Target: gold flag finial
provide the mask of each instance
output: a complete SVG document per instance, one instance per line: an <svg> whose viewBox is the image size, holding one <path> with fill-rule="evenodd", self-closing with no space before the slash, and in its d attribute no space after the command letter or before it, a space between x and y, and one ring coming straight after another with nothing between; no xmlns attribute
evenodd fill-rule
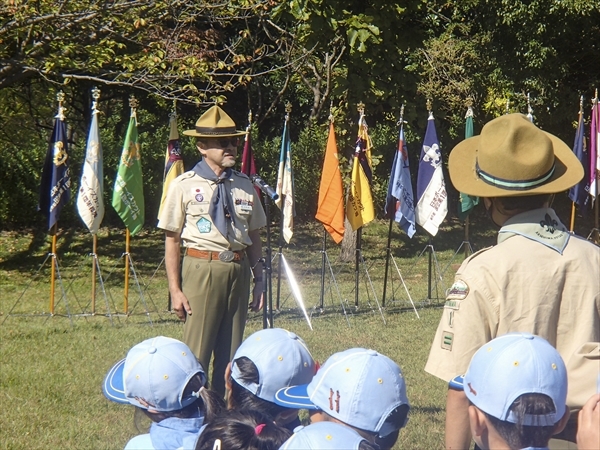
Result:
<svg viewBox="0 0 600 450"><path fill-rule="evenodd" d="M95 86L94 86L91 92L93 100L92 105L92 113L94 114L98 113L97 104L100 97L101 92L99 88Z"/></svg>
<svg viewBox="0 0 600 450"><path fill-rule="evenodd" d="M401 106L399 121L398 119L397 126L403 125L401 124L406 123L404 120L404 114L405 106L403 102Z"/></svg>
<svg viewBox="0 0 600 450"><path fill-rule="evenodd" d="M364 115L365 105L362 101L357 104L357 108L358 112L362 115Z"/></svg>
<svg viewBox="0 0 600 450"><path fill-rule="evenodd" d="M129 98L129 106L134 110L138 108L139 102L138 101L132 93Z"/></svg>
<svg viewBox="0 0 600 450"><path fill-rule="evenodd" d="M65 114L66 108L62 106L65 98L65 93L64 95L63 91L59 91L56 97L59 104L58 107L58 111L56 116L55 117L62 121L66 120L65 119Z"/></svg>
<svg viewBox="0 0 600 450"><path fill-rule="evenodd" d="M428 111L428 112L432 112L432 101L429 97L426 101L426 107Z"/></svg>

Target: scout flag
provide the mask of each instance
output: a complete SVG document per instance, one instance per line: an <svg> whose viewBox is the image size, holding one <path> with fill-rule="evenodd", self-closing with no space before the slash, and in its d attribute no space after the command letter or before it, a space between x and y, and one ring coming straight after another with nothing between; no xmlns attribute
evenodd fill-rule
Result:
<svg viewBox="0 0 600 450"><path fill-rule="evenodd" d="M585 129L583 116L583 112L580 111L578 125L575 137L573 149L574 153L582 164L584 169L584 177L579 183L569 189L568 195L570 200L576 204L581 208L587 209L589 198L589 165L587 160L588 154L585 143Z"/></svg>
<svg viewBox="0 0 600 450"><path fill-rule="evenodd" d="M91 233L96 235L104 216L103 187L103 157L99 134L97 117L99 112L96 108L95 100L92 107L92 119L88 138L85 158L77 200L77 209L81 218Z"/></svg>
<svg viewBox="0 0 600 450"><path fill-rule="evenodd" d="M368 132L368 127L362 111L359 120L359 125L358 136L353 159L353 164L351 180L346 207L346 213L348 220L351 225L353 230L357 230L374 219L374 210L370 184L372 178L371 155L372 144Z"/></svg>
<svg viewBox="0 0 600 450"><path fill-rule="evenodd" d="M389 182L385 209L386 217L393 219L407 234L411 239L415 232L415 219L414 200L407 149L404 136L403 123L401 123L399 135L398 149L395 153L390 180Z"/></svg>
<svg viewBox="0 0 600 450"><path fill-rule="evenodd" d="M70 171L68 165L68 146L65 123L64 108L59 106L58 114L55 117L54 126L47 153L42 173L38 210L48 217L48 229L50 230L57 223L61 211L64 206L70 199L70 188L71 184L70 175Z"/></svg>
<svg viewBox="0 0 600 450"><path fill-rule="evenodd" d="M435 126L433 113L430 111L424 140L420 157L417 181L417 194L416 221L420 225L433 236L437 234L439 227L447 213L447 195L442 170L442 158Z"/></svg>
<svg viewBox="0 0 600 450"><path fill-rule="evenodd" d="M473 196L468 195L461 192L459 198L458 211L458 215L459 219L464 221L470 213L475 206L479 203L479 197ZM474 134L473 115L473 109L469 106L466 114L465 129L465 139L471 138Z"/></svg>
<svg viewBox="0 0 600 450"><path fill-rule="evenodd" d="M337 245L342 241L344 233L344 219L343 186L341 172L339 166L339 156L336 142L335 131L333 121L330 121L329 133L325 153L321 179L319 189L318 206L315 218L320 221L336 243Z"/></svg>
<svg viewBox="0 0 600 450"><path fill-rule="evenodd" d="M135 109L132 108L130 120L125 139L113 193L112 205L125 224L132 236L141 230L144 222L144 213L145 215L140 154L140 144L138 143L137 120Z"/></svg>
<svg viewBox="0 0 600 450"><path fill-rule="evenodd" d="M295 214L293 176L291 156L291 143L288 125L289 115L286 115L283 132L280 154L280 159L277 180L277 186L276 191L279 197L275 202L282 210L282 233L286 242L289 243L293 234L293 218Z"/></svg>
<svg viewBox="0 0 600 450"><path fill-rule="evenodd" d="M181 150L177 125L177 115L175 111L169 115L170 116L169 120L170 128L169 138L165 158L165 166L163 178L163 188L160 206L158 215L159 217L167 195L169 184L176 178L184 172L184 166L181 154Z"/></svg>
<svg viewBox="0 0 600 450"><path fill-rule="evenodd" d="M600 182L600 104L596 95L593 103L592 110L590 142L590 165L589 163L590 170L589 174L590 186L590 194L595 202L597 192L600 192L600 187L598 183Z"/></svg>

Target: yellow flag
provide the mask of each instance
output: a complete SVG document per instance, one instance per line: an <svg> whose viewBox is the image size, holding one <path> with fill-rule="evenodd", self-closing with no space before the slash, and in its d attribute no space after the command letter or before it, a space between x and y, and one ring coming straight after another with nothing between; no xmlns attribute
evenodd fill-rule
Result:
<svg viewBox="0 0 600 450"><path fill-rule="evenodd" d="M352 177L346 207L346 213L348 220L351 225L353 230L357 230L374 219L374 208L370 184L372 177L371 152L372 144L368 134L368 128L362 112L359 121L359 128L357 141L353 159Z"/></svg>

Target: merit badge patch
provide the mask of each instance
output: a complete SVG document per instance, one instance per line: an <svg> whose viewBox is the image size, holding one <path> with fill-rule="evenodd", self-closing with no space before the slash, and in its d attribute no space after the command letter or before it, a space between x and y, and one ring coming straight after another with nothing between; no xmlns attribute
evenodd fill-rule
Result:
<svg viewBox="0 0 600 450"><path fill-rule="evenodd" d="M195 195L195 200L198 202L202 202L204 199L203 195L199 193Z"/></svg>
<svg viewBox="0 0 600 450"><path fill-rule="evenodd" d="M447 350L452 350L453 338L453 333L449 332L443 332L442 335L441 348Z"/></svg>
<svg viewBox="0 0 600 450"><path fill-rule="evenodd" d="M211 231L212 223L208 220L205 218L201 218L197 223L197 227L200 233L208 233Z"/></svg>
<svg viewBox="0 0 600 450"><path fill-rule="evenodd" d="M447 294L447 300L461 300L465 299L469 292L469 286L462 280L456 280L449 290ZM459 309L457 307L453 309ZM445 303L448 305L448 302Z"/></svg>

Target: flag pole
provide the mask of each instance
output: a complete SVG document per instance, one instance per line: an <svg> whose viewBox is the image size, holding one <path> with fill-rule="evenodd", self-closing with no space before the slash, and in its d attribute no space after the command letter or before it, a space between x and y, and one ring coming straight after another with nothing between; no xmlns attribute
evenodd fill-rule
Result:
<svg viewBox="0 0 600 450"><path fill-rule="evenodd" d="M570 232L573 233L574 229L576 210L576 202L572 201L571 215L570 226ZM582 94L580 97L580 106L578 118L578 127L581 122L581 121L583 114L583 106L584 98Z"/></svg>
<svg viewBox="0 0 600 450"><path fill-rule="evenodd" d="M358 309L359 305L359 269L361 248L362 228L361 226L357 231L356 236L355 264L355 308Z"/></svg>
<svg viewBox="0 0 600 450"><path fill-rule="evenodd" d="M594 214L595 218L594 223L594 228L593 233L595 233L595 238L592 238L593 242L600 244L600 222L599 213L600 177L599 175L600 171L600 167L596 166L596 174L594 174L596 178L595 187ZM597 116L600 123L600 108L598 105L598 90L596 87L595 92L595 96L592 102L593 107L591 108L597 110ZM596 133L600 134L600 130L596 129ZM596 140L596 146L598 147L598 143ZM599 122L596 126L600 126ZM598 148L595 150L598 151ZM598 160L598 154L597 157Z"/></svg>
<svg viewBox="0 0 600 450"><path fill-rule="evenodd" d="M52 238L51 250L52 254L51 280L50 293L50 299L49 304L50 314L54 316L55 310L55 306L54 302L55 294L55 288L56 266L56 262L57 232L57 224L54 224L51 230Z"/></svg>
<svg viewBox="0 0 600 450"><path fill-rule="evenodd" d="M326 241L327 231L324 227L323 231L322 248L321 252L322 254L321 283L320 298L320 304L319 306L322 311L324 307L324 293L326 261Z"/></svg>
<svg viewBox="0 0 600 450"><path fill-rule="evenodd" d="M387 284L388 278L389 262L391 254L391 243L392 225L394 221L393 217L390 217L389 223L388 234L386 253L385 272L384 276L384 280L382 300L382 306L385 306L386 298Z"/></svg>
<svg viewBox="0 0 600 450"><path fill-rule="evenodd" d="M130 232L128 228L126 230L126 245L124 257L125 257L125 266L124 289L124 314L128 314L128 304L129 282L129 273L130 275L129 269L130 247Z"/></svg>
<svg viewBox="0 0 600 450"><path fill-rule="evenodd" d="M92 263L92 276L91 299L91 303L92 315L95 315L96 297L96 274L97 241L97 234L92 234L93 240Z"/></svg>
<svg viewBox="0 0 600 450"><path fill-rule="evenodd" d="M384 280L382 302L382 306L385 307L387 287L388 275L389 265L389 261L391 253L391 245L392 225L394 221L395 215L395 208L394 211L389 212L390 216L388 231L388 235L386 253L386 258ZM404 110L404 104L401 105L400 116L399 120L397 123L398 126L402 127L404 122L403 118Z"/></svg>

